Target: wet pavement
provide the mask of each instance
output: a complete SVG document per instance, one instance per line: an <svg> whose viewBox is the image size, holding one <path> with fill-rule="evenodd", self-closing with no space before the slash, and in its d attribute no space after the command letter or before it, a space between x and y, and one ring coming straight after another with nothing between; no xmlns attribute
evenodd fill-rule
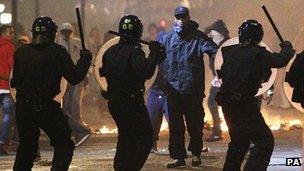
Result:
<svg viewBox="0 0 304 171"><path fill-rule="evenodd" d="M113 159L115 152L116 138L117 134L93 134L91 138L75 150L74 157L69 170L74 171L112 171ZM275 136L275 147L268 170L271 171L295 171L300 170L300 167L292 166L285 166L286 162L286 158L295 157L300 157L302 162L302 129L297 129L286 131L282 130L273 132ZM192 167L190 163L191 161L191 157L190 152L187 161L187 167L183 169L177 169L188 171L195 170L216 171L220 171L224 163L225 156L229 139L227 133L225 132L223 141L204 144L212 149L208 152L202 153L202 165L199 167ZM175 170L173 169L166 169L165 164L170 161L167 148L168 144L168 132L162 132L158 144L159 151L154 154L151 153L143 169L145 171L154 171ZM45 135L40 136L40 145L42 157L42 160L34 165L34 171L49 171L52 154L52 148L48 145L49 141ZM0 171L7 171L12 170L15 152L15 146L9 146L8 149L11 155L9 156L0 156ZM187 143L190 137L186 136ZM211 132L206 131L206 135ZM129 155L135 155L134 153Z"/></svg>

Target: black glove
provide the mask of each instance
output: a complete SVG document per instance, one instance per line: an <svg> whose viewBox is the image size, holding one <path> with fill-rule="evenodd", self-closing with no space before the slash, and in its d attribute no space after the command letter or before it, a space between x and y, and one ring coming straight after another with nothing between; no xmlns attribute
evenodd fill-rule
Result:
<svg viewBox="0 0 304 171"><path fill-rule="evenodd" d="M101 94L104 99L107 100L109 97L109 93L107 91L101 90Z"/></svg>
<svg viewBox="0 0 304 171"><path fill-rule="evenodd" d="M284 55L289 57L293 57L294 53L295 55L295 50L294 50L292 45L291 42L287 41L282 42L284 43L280 43L281 50L280 53Z"/></svg>
<svg viewBox="0 0 304 171"><path fill-rule="evenodd" d="M162 47L161 43L160 43L156 41L150 41L149 44L149 50L152 52L159 52L164 50L164 47Z"/></svg>
<svg viewBox="0 0 304 171"><path fill-rule="evenodd" d="M91 52L87 49L84 49L80 50L80 57L83 58L88 59L90 62L92 60L92 56Z"/></svg>
<svg viewBox="0 0 304 171"><path fill-rule="evenodd" d="M166 57L166 51L165 49L159 42L155 41L150 41L149 44L150 54L154 54L152 55L156 56L157 64L159 64L164 61L164 60Z"/></svg>

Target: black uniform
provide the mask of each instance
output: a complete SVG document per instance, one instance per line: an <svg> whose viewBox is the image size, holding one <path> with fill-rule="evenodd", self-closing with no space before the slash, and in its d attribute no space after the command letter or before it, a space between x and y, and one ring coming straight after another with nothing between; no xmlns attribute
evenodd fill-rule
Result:
<svg viewBox="0 0 304 171"><path fill-rule="evenodd" d="M54 153L52 170L67 170L72 159L74 147L74 143L71 139L71 131L68 125L66 114L64 115L59 103L52 99L60 92L60 83L62 75L71 85L77 84L83 80L90 66L90 59L86 56L89 52L85 51L87 54L81 53L81 56L76 66L74 64L65 48L55 43L37 45L31 44L22 46L15 52L12 84L17 90L16 117L20 138L20 142L17 151L16 160L14 166L14 170L19 171L27 171L31 170L35 156L37 151L39 135L39 128L43 130L49 137L51 141L50 143L54 148Z"/></svg>
<svg viewBox="0 0 304 171"><path fill-rule="evenodd" d="M304 51L303 51L299 54L298 54L291 67L289 71L286 75L286 80L290 85L290 86L294 88L292 97L292 101L298 103L300 103L303 108L304 108L304 67Z"/></svg>
<svg viewBox="0 0 304 171"><path fill-rule="evenodd" d="M251 142L256 145L251 150L250 156L244 170L261 171L266 170L274 147L274 138L270 129L266 124L258 107L256 98L254 97L261 85L261 81L265 71L269 68L278 68L286 66L292 55L283 49L280 53L272 53L268 51L263 47L256 45L243 46L239 45L234 45L222 48L223 58L224 63L221 68L222 84L220 90L219 103L221 103L225 119L228 127L231 140L227 153L226 160L223 171L239 171L242 162Z"/></svg>
<svg viewBox="0 0 304 171"><path fill-rule="evenodd" d="M108 84L108 88L107 90L109 95L108 104L109 110L118 127L118 138L117 149L114 161L114 167L116 171L137 171L141 169L147 159L152 143L152 129L149 117L144 101L143 95L145 87L144 86L145 81L153 76L156 64L162 62L158 60L161 55L152 51L151 52L148 58L145 58L145 54L141 48L141 44L134 42L125 40L120 40L120 42L107 50L104 55L102 72L106 78Z"/></svg>

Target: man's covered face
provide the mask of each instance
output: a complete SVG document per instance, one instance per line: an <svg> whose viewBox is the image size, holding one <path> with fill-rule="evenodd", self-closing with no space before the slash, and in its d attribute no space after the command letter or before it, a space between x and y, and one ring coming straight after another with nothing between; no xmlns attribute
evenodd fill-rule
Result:
<svg viewBox="0 0 304 171"><path fill-rule="evenodd" d="M175 22L176 24L181 26L182 28L182 26L187 24L188 23L190 19L189 15L185 14L177 14L179 15L175 15Z"/></svg>
<svg viewBox="0 0 304 171"><path fill-rule="evenodd" d="M184 27L188 24L190 20L190 16L185 14L178 14L180 15L175 15L175 21L174 19L175 25L174 23L175 30L177 33L181 32Z"/></svg>
<svg viewBox="0 0 304 171"><path fill-rule="evenodd" d="M209 36L218 46L224 38L224 36L222 34L215 30L211 30L208 34L208 38Z"/></svg>

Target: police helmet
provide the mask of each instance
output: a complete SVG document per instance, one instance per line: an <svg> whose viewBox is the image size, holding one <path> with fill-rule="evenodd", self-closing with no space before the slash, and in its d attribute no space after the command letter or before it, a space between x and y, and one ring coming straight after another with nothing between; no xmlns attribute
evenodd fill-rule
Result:
<svg viewBox="0 0 304 171"><path fill-rule="evenodd" d="M44 16L42 16L35 19L32 25L32 31L34 40L36 38L34 37L41 36L48 39L50 42L54 42L58 26L56 24L54 20L53 21L50 17Z"/></svg>
<svg viewBox="0 0 304 171"><path fill-rule="evenodd" d="M134 40L139 39L142 35L143 30L143 26L141 22L140 18L134 15L127 15L123 17L122 17L119 23L119 32L122 36L124 38Z"/></svg>
<svg viewBox="0 0 304 171"><path fill-rule="evenodd" d="M241 44L245 44L245 42L249 43L250 44L258 44L262 39L264 34L262 26L258 21L254 20L246 20L239 28L238 32L239 38L240 45Z"/></svg>

